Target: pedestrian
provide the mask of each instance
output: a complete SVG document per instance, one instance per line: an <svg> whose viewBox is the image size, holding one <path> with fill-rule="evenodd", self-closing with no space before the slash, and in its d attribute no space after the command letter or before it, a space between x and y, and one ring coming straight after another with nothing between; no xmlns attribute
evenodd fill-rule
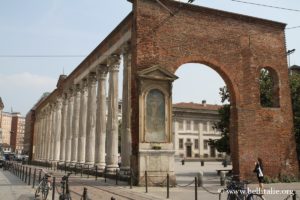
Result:
<svg viewBox="0 0 300 200"><path fill-rule="evenodd" d="M256 173L259 184L260 193L263 193L263 187L264 187L263 183L264 179L263 168L263 163L261 158L258 158L256 162L255 163L255 169L252 171Z"/></svg>

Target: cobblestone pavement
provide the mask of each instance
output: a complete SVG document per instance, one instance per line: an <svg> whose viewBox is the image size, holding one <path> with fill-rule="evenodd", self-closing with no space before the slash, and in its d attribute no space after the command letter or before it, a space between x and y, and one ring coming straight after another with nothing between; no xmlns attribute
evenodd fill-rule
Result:
<svg viewBox="0 0 300 200"><path fill-rule="evenodd" d="M148 193L145 192L145 187L134 187L131 190L126 182L119 182L117 186L115 180L109 179L108 178L106 183L102 177L95 181L95 177L91 176L88 179L86 174L82 176L72 174L70 177L70 187L73 200L80 200L84 187L88 188L88 195L91 200L109 200L113 197L117 200L122 200L126 199L133 200L152 200L167 199L167 192L166 187L148 187ZM200 171L204 173L204 188L198 188L197 191L198 199L212 200L220 198L218 192L222 189L219 178L216 172L217 169L224 169L219 162L207 162L204 166L200 166L200 162L187 162L182 166L180 162L176 162L176 170L177 186L170 188L170 199L179 200L191 200L195 199L195 187L193 182L194 178ZM23 200L33 199L34 190L30 186L26 186L19 178L6 171L4 173L1 169L0 178L0 194L8 191L9 195L4 198L0 196L0 200L15 200L19 199ZM270 192L288 192L285 190L294 190L300 195L300 183L281 183L279 184L269 184L265 185L265 189ZM285 194L264 194L265 199L279 200L283 200L289 195ZM56 183L58 183L64 174L64 172L46 169L56 177ZM257 184L252 184L248 187L255 191ZM227 199L227 194L221 194L221 199ZM52 190L48 197L49 200L52 200ZM58 194L56 189L55 194L55 199L58 199ZM229 167L225 169L230 169L230 165Z"/></svg>

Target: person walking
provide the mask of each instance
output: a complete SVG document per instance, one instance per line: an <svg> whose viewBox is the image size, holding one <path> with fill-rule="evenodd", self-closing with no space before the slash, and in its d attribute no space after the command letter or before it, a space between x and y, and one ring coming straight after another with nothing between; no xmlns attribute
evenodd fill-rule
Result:
<svg viewBox="0 0 300 200"><path fill-rule="evenodd" d="M254 172L256 173L259 184L260 193L263 194L263 187L264 187L263 183L264 179L263 168L263 163L261 158L258 158L256 162L255 163L255 167L253 171Z"/></svg>

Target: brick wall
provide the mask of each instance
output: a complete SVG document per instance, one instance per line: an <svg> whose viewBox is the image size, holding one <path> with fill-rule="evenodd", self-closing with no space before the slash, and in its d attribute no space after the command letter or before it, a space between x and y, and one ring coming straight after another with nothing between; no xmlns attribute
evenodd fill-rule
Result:
<svg viewBox="0 0 300 200"><path fill-rule="evenodd" d="M298 164L296 159L295 140L292 131L292 117L287 65L284 28L285 24L255 18L181 3L168 0L160 0L174 13L174 17L154 0L133 0L133 23L132 44L133 48L132 63L132 112L133 162L136 162L136 156L138 152L138 128L139 124L138 117L138 91L136 73L141 70L155 65L159 65L174 73L184 63L198 63L205 64L215 70L221 75L230 91L232 97L231 142L234 172L240 174L242 178L251 178L255 177L252 172L256 158L261 157L264 162L266 174L273 177L285 174L298 175ZM260 104L258 79L261 67L272 67L279 77L280 97L280 108L262 108Z"/></svg>

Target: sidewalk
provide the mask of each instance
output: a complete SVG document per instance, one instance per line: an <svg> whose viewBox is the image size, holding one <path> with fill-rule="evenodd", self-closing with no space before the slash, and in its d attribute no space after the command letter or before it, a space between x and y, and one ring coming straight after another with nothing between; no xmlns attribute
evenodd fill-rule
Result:
<svg viewBox="0 0 300 200"><path fill-rule="evenodd" d="M106 183L102 177L95 180L94 175L87 178L87 174L80 178L80 175L71 174L69 183L72 197L73 200L80 200L84 187L88 188L88 197L93 200L109 200L113 197L117 200L123 200L127 199L132 200L158 200L167 199L167 191L166 187L148 187L148 193L145 192L145 187L139 187L135 186L131 190L127 182L121 182L119 181L117 186L115 180L109 179L108 178ZM219 178L216 173L216 169L220 169L220 163L207 163L201 168L199 163L186 163L184 166L176 164L176 174L178 185L176 187L170 188L170 199L177 200L191 200L195 199L195 187L193 181L193 179L197 172L204 171L204 188L197 188L198 200L215 200L219 199L218 191L224 188L220 186ZM25 200L30 199L34 193L30 186L27 186L15 176L9 172L5 171L6 176L9 176L10 187L13 189L4 188L0 184L0 192L5 191L10 191L12 197L3 199L4 200L15 200L19 198L19 196L12 196L18 193L24 196ZM269 189L269 191L282 190L296 190L297 194L300 195L300 183L279 183L277 184L269 184L265 185L265 189ZM275 200L282 200L286 198L288 194L266 194L264 199ZM56 183L58 186L61 179L65 172L49 170L46 171L53 173L56 178ZM52 200L52 191L50 191L47 199ZM222 194L221 199L223 200L227 199L227 194ZM249 186L249 188L254 189L258 186L255 184ZM55 199L58 199L58 194L55 190ZM11 185L15 185L17 186L16 190ZM19 187L25 188L22 190L17 188ZM190 184L189 186L181 187ZM2 200L1 195L0 200Z"/></svg>
<svg viewBox="0 0 300 200"><path fill-rule="evenodd" d="M29 186L28 186L17 177L9 172L10 171L3 171L1 167L0 170L0 200L33 200L34 198L34 190Z"/></svg>

